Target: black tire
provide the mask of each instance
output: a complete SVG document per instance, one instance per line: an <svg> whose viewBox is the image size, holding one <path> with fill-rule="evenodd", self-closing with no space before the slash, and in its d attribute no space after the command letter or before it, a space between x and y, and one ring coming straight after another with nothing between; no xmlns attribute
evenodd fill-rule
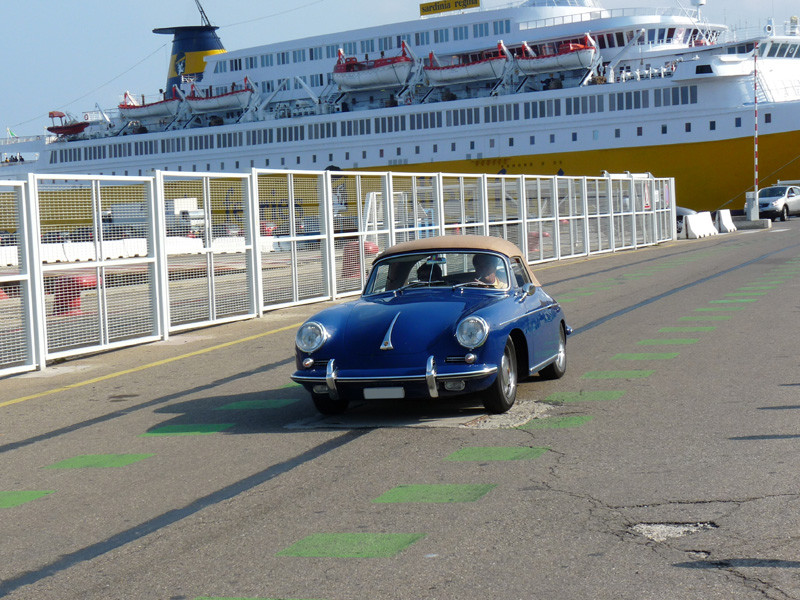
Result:
<svg viewBox="0 0 800 600"><path fill-rule="evenodd" d="M321 394L311 393L312 401L319 412L325 415L338 415L344 413L347 409L349 402L349 400L345 398L332 399L328 394Z"/></svg>
<svg viewBox="0 0 800 600"><path fill-rule="evenodd" d="M499 362L497 376L493 385L484 392L483 401L484 407L488 412L497 414L506 412L514 405L516 397L518 377L516 352L512 339L508 337L503 354Z"/></svg>
<svg viewBox="0 0 800 600"><path fill-rule="evenodd" d="M781 221L786 221L789 219L789 215L788 206L784 205L781 212L781 216L780 217Z"/></svg>
<svg viewBox="0 0 800 600"><path fill-rule="evenodd" d="M549 380L560 379L566 373L567 365L566 342L566 333L563 324L560 328L559 343L558 353L555 361L540 371L540 375L545 379L551 379Z"/></svg>

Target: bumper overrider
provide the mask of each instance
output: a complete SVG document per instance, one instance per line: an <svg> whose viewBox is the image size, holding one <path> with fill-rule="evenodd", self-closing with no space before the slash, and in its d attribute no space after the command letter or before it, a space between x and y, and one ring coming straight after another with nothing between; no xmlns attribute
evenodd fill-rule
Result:
<svg viewBox="0 0 800 600"><path fill-rule="evenodd" d="M384 369L378 372L360 369L339 369L335 359L328 360L323 375L320 364L315 364L312 371L299 370L291 376L292 380L314 393L327 393L333 399L339 398L343 390L349 390L369 388L402 388L407 391L409 397L424 397L437 398L441 395L453 395L467 393L486 388L493 382L497 372L497 366L488 364L437 364L432 354L420 369Z"/></svg>

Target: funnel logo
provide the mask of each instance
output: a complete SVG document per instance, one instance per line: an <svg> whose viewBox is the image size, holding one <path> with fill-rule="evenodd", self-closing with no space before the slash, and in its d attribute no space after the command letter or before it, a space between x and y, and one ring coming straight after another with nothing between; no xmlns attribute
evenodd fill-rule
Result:
<svg viewBox="0 0 800 600"><path fill-rule="evenodd" d="M186 56L184 52L180 52L175 58L174 68L177 76L180 76L184 74L186 70Z"/></svg>

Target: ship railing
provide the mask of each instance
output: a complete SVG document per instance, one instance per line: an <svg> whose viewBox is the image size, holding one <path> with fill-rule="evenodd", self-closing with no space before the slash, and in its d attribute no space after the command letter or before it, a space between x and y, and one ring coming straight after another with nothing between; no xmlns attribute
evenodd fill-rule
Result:
<svg viewBox="0 0 800 600"><path fill-rule="evenodd" d="M0 146L10 146L12 145L30 142L39 142L44 139L47 140L51 137L56 137L54 136L45 136L39 135L37 136L15 136L7 138L0 138Z"/></svg>
<svg viewBox="0 0 800 600"><path fill-rule="evenodd" d="M530 21L524 21L519 23L520 30L531 30L556 26L573 24L605 19L629 17L687 17L697 19L697 11L690 9L664 8L644 8L630 8L608 9L558 17L553 17Z"/></svg>

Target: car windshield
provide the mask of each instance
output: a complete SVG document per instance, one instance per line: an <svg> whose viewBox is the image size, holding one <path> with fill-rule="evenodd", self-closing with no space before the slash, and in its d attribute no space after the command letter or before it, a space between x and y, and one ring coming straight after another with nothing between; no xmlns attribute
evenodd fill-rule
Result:
<svg viewBox="0 0 800 600"><path fill-rule="evenodd" d="M470 287L490 289L507 289L509 285L508 271L505 260L498 255L486 252L466 251L451 251L453 252L409 254L389 257L375 264L365 290L365 295L416 288L443 287Z"/></svg>
<svg viewBox="0 0 800 600"><path fill-rule="evenodd" d="M769 188L765 188L759 191L758 196L760 198L778 198L783 196L786 192L787 187L771 187Z"/></svg>

